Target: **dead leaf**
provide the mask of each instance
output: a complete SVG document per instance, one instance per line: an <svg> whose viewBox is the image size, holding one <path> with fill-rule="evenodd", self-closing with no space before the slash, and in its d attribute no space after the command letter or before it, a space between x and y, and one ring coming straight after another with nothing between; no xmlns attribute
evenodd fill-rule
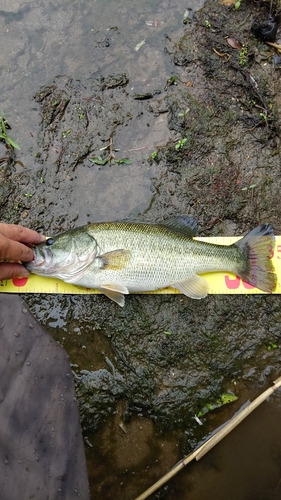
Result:
<svg viewBox="0 0 281 500"><path fill-rule="evenodd" d="M222 0L221 3L222 5L229 6L234 5L236 2L236 0Z"/></svg>
<svg viewBox="0 0 281 500"><path fill-rule="evenodd" d="M226 39L228 40L227 41L230 46L234 49L241 50L242 48L238 40L234 38L230 37Z"/></svg>

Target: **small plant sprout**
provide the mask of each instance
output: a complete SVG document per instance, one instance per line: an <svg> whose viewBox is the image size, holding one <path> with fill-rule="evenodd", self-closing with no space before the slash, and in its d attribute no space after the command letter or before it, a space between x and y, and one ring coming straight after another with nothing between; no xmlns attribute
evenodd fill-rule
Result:
<svg viewBox="0 0 281 500"><path fill-rule="evenodd" d="M205 26L208 28L212 27L211 26L211 22L210 24L209 20L206 19L205 22Z"/></svg>
<svg viewBox="0 0 281 500"><path fill-rule="evenodd" d="M183 138L183 139L178 140L177 144L175 145L175 149L178 150L182 148L187 141L187 138Z"/></svg>
<svg viewBox="0 0 281 500"><path fill-rule="evenodd" d="M255 106L256 105L256 101L252 99L249 99L249 105Z"/></svg>
<svg viewBox="0 0 281 500"><path fill-rule="evenodd" d="M126 158L116 159L115 155L114 155L113 151L115 152L119 151L119 149L115 149L113 150L113 144L111 136L110 139L109 144L101 148L100 147L100 151L104 151L108 149L109 149L109 154L105 157L104 158L100 155L96 157L88 159L92 162L99 165L105 165L108 163L112 164L117 163L118 165L127 164L131 164L132 162L131 158Z"/></svg>
<svg viewBox="0 0 281 500"><path fill-rule="evenodd" d="M28 198L31 198L33 195L30 193L25 193L24 196Z"/></svg>
<svg viewBox="0 0 281 500"><path fill-rule="evenodd" d="M251 184L250 186L241 188L242 192L243 191L253 190L256 186L256 184Z"/></svg>
<svg viewBox="0 0 281 500"><path fill-rule="evenodd" d="M9 146L15 149L20 149L19 145L13 140L11 138L7 133L7 129L9 129L10 128L4 116L4 114L3 114L1 115L0 116L0 140L4 140L7 146Z"/></svg>
<svg viewBox="0 0 281 500"><path fill-rule="evenodd" d="M63 138L65 138L71 133L71 129L69 129L63 132L61 133L63 134L61 134Z"/></svg>
<svg viewBox="0 0 281 500"><path fill-rule="evenodd" d="M96 156L98 157L90 158L89 161L91 161L93 163L100 165L105 165L109 160L109 159L107 156L104 160L101 156Z"/></svg>
<svg viewBox="0 0 281 500"><path fill-rule="evenodd" d="M165 92L170 86L175 85L175 86L177 85L177 81L178 77L177 75L172 75L167 81L165 86L164 88Z"/></svg>
<svg viewBox="0 0 281 500"><path fill-rule="evenodd" d="M242 44L242 48L240 52L239 53L239 62L240 66L245 66L247 62L248 50L248 46L246 44Z"/></svg>
<svg viewBox="0 0 281 500"><path fill-rule="evenodd" d="M277 349L278 347L278 345L274 343L270 343L267 347L268 352L269 351L273 349Z"/></svg>
<svg viewBox="0 0 281 500"><path fill-rule="evenodd" d="M151 153L151 157L152 159L156 159L158 154L157 151L155 151Z"/></svg>
<svg viewBox="0 0 281 500"><path fill-rule="evenodd" d="M132 160L128 158L121 158L123 159L116 160L118 165L127 164L132 164Z"/></svg>
<svg viewBox="0 0 281 500"><path fill-rule="evenodd" d="M243 0L237 0L235 3L234 8L237 10L240 8L242 1Z"/></svg>
<svg viewBox="0 0 281 500"><path fill-rule="evenodd" d="M185 111L178 113L178 117L186 117L186 116L190 110L188 107Z"/></svg>
<svg viewBox="0 0 281 500"><path fill-rule="evenodd" d="M256 186L256 184L251 184L250 186L246 186L242 188L241 187L241 191L247 192L248 200L249 198L251 202L254 198L254 189Z"/></svg>

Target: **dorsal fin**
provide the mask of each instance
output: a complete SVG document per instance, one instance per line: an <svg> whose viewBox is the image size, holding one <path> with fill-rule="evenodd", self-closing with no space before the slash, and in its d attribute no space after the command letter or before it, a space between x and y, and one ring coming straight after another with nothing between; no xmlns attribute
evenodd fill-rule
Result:
<svg viewBox="0 0 281 500"><path fill-rule="evenodd" d="M172 230L183 234L188 237L192 238L196 235L196 231L198 224L197 220L192 216L186 216L183 215L179 216L174 216L165 220L160 223L160 225L168 228Z"/></svg>

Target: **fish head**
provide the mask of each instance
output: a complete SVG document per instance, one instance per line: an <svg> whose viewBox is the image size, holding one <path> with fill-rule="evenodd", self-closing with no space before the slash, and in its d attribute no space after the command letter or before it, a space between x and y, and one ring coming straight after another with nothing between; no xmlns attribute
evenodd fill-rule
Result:
<svg viewBox="0 0 281 500"><path fill-rule="evenodd" d="M33 248L34 254L34 259L30 262L24 264L27 269L32 273L43 276L56 277L68 282L74 282L88 267L95 260L98 250L98 246L96 240L86 231L78 228L47 239L46 241L37 245Z"/></svg>

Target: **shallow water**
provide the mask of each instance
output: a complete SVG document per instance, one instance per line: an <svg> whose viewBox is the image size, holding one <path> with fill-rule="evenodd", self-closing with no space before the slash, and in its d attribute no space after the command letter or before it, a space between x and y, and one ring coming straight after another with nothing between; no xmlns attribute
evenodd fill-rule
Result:
<svg viewBox="0 0 281 500"><path fill-rule="evenodd" d="M126 73L129 78L129 92L134 93L144 93L162 89L171 74L172 66L166 48L170 43L166 35L175 40L183 31L183 16L187 6L185 0L175 1L122 1L118 2L98 0L91 2L84 0L65 3L59 0L47 3L42 1L20 3L15 0L3 3L0 11L1 45L6 48L2 53L0 72L1 92L0 107L13 128L10 135L22 147L18 157L27 168L37 171L39 166L36 162L37 138L39 132L38 107L33 100L34 94L38 92L41 86L51 84L57 75L66 75L86 82L92 76ZM150 180L153 173L143 161L158 145L165 144L171 135L168 129L166 115L160 115L149 128L141 110L125 131L118 132L114 139L114 146L134 161L134 166L129 166L125 169L103 169L98 172L88 166L76 170L75 175L77 193L70 195L71 203L75 203L77 224L85 224L89 220L85 214L90 212L95 220L123 217L142 211L149 206L152 196ZM189 8L200 8L203 2L189 2ZM65 197L59 212L68 201ZM53 158L49 156L50 169ZM146 42L136 51L141 42ZM85 199L80 196L82 192L86 195ZM103 199L98 195L103 192Z"/></svg>
<svg viewBox="0 0 281 500"><path fill-rule="evenodd" d="M160 314L160 297L154 297L153 305L148 297L128 297L125 311L116 310L104 300L102 305L99 298L73 297L57 302L56 297L50 296L40 301L32 300L28 302L36 316L62 345L83 370L84 382L98 389L97 397L89 404L101 414L82 412L91 487L93 498L120 498L127 500L135 498L166 473L181 459L192 451L218 427L232 417L248 399L253 399L269 386L274 373L278 373L278 350L270 351L263 345L260 359L251 356L252 345L256 344L255 321L245 319L247 332L245 336L239 328L239 318L233 322L235 307L228 310L231 299L226 301L230 324L230 335L224 321L208 325L204 314L198 319L195 332L191 332L187 319L192 304L186 300L185 307L179 300L176 304L173 298L167 298ZM217 499L230 498L268 500L278 499L280 468L281 435L278 429L280 418L281 399L279 390L250 416L221 443L198 462L189 465L151 498L165 498L169 500L176 498L199 500L207 498ZM213 364L217 366L217 371L207 383L210 387L215 386L215 378L227 371L231 358L242 358L245 356L243 376L239 377L240 369L230 376L227 389L239 395L239 400L202 418L203 426L198 425L187 407L184 425L169 432L162 426L154 423L160 417L152 410L150 419L142 401L136 402L133 395L135 384L147 384L149 379L142 378L142 371L147 370L147 361L151 368L150 377L162 377L162 385L153 387L160 406L163 400L167 406L167 420L173 426L178 415L176 409L185 386L207 378L206 365ZM186 358L184 378L172 358L179 347ZM192 360L192 344L195 353L201 350L204 361L197 376ZM142 318L143 302L156 315L147 326ZM215 331L218 327L219 331L217 342L212 347L202 331ZM261 325L263 320L267 330L273 330L272 321L266 322L266 306L256 322ZM173 333L165 340L160 328L168 328ZM128 418L128 405L139 404ZM239 347L234 347L235 337L244 337ZM250 302L246 301L245 311L254 307L255 299ZM196 400L201 389L199 384L192 391ZM79 395L83 397L83 386L78 380L77 389ZM106 382L109 376L112 380L109 394ZM136 303L139 307L139 318L134 317L136 309ZM216 309L220 302L210 299ZM112 394L116 394L117 404L112 400ZM209 309L210 318L214 315L214 309ZM143 391L149 394L149 387L143 387ZM80 376L78 366L73 369ZM177 315L183 316L181 323ZM156 342L157 349L151 349ZM99 431L93 431L96 424ZM176 376L175 387L171 390ZM176 344L177 336L180 346Z"/></svg>

